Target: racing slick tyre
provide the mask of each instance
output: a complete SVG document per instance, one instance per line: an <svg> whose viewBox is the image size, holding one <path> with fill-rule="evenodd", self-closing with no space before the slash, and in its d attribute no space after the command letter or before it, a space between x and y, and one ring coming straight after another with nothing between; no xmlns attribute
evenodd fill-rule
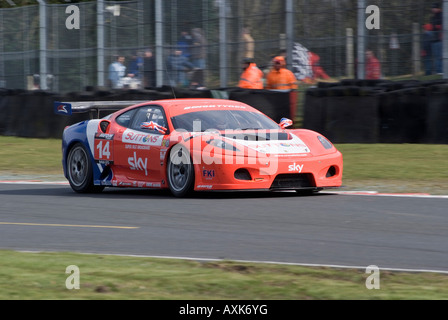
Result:
<svg viewBox="0 0 448 320"><path fill-rule="evenodd" d="M175 145L172 149L168 158L167 169L167 174L168 184L171 192L174 196L179 197L183 197L193 192L193 187L195 178L194 173L194 169L192 161L189 153L186 147L181 145Z"/></svg>
<svg viewBox="0 0 448 320"><path fill-rule="evenodd" d="M104 186L95 186L93 183L93 173L92 164L90 160L89 154L85 147L80 143L76 143L70 150L67 157L67 166L68 178L71 188L75 191L79 193L88 193L101 192L104 188Z"/></svg>

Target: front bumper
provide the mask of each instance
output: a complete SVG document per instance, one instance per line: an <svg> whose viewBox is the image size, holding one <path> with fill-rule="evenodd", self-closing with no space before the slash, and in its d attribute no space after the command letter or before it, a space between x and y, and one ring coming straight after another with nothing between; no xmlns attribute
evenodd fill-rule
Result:
<svg viewBox="0 0 448 320"><path fill-rule="evenodd" d="M340 187L342 183L343 162L342 155L339 151L320 156L304 155L271 156L262 158L236 157L224 159L222 157L214 159L211 163L197 162L195 165L195 173L196 179L195 190L285 190L318 189Z"/></svg>

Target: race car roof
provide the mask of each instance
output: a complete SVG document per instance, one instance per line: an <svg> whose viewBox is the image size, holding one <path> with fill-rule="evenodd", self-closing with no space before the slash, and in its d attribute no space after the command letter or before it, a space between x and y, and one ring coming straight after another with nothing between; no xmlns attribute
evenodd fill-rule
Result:
<svg viewBox="0 0 448 320"><path fill-rule="evenodd" d="M258 110L244 103L237 101L224 99L206 98L184 98L180 99L158 100L152 101L152 103L163 105L167 109L169 109L170 116L175 116L180 114L199 111L212 110L237 110L252 111L259 112Z"/></svg>

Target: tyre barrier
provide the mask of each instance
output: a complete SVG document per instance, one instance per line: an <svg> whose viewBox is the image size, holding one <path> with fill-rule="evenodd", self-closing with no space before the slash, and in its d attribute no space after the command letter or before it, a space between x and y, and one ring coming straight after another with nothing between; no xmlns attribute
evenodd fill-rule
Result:
<svg viewBox="0 0 448 320"><path fill-rule="evenodd" d="M124 100L128 101L137 100L156 100L178 98L213 98L211 90L194 90L165 86L158 88L110 90L102 88L88 87L82 92L70 92L63 94L41 91L12 90L0 88L0 135L39 138L61 138L65 127L90 118L89 113L77 113L68 117L54 114L53 105L54 101L115 101ZM233 100L247 103L279 122L282 117L295 118L291 115L290 96L288 92L275 92L267 90L256 90L236 88L220 88L221 95ZM113 111L104 111L100 113L100 117L105 116Z"/></svg>
<svg viewBox="0 0 448 320"><path fill-rule="evenodd" d="M448 84L439 84L441 85L436 85L429 88L429 96L431 97L428 101L427 105L426 124L426 138L425 143L448 144Z"/></svg>
<svg viewBox="0 0 448 320"><path fill-rule="evenodd" d="M230 99L242 102L252 106L261 111L279 124L281 118L286 117L291 119L295 119L290 107L290 97L289 92L283 92L260 89L256 90L248 89L235 88L227 90L229 100Z"/></svg>
<svg viewBox="0 0 448 320"><path fill-rule="evenodd" d="M448 80L444 79L440 80L424 81L410 80L393 82L389 81L360 81L347 79L330 86L324 85L308 89L305 93L303 127L320 132L335 143L415 143L444 144L448 143Z"/></svg>
<svg viewBox="0 0 448 320"><path fill-rule="evenodd" d="M373 90L369 93L360 89L356 91L352 86L352 90L343 95L333 95L327 99L325 114L324 130L327 138L336 143L372 143L376 142L378 135L377 101L376 94ZM351 91L354 95L348 95Z"/></svg>

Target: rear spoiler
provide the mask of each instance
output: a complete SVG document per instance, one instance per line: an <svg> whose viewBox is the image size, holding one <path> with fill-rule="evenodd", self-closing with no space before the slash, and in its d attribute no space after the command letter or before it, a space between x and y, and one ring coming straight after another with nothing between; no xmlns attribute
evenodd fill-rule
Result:
<svg viewBox="0 0 448 320"><path fill-rule="evenodd" d="M96 118L100 118L100 111L116 111L132 105L148 102L148 100L141 101L133 100L128 101L89 101L67 102L62 102L54 101L54 113L61 115L65 115L69 116L75 113L85 113L90 112L90 119Z"/></svg>

